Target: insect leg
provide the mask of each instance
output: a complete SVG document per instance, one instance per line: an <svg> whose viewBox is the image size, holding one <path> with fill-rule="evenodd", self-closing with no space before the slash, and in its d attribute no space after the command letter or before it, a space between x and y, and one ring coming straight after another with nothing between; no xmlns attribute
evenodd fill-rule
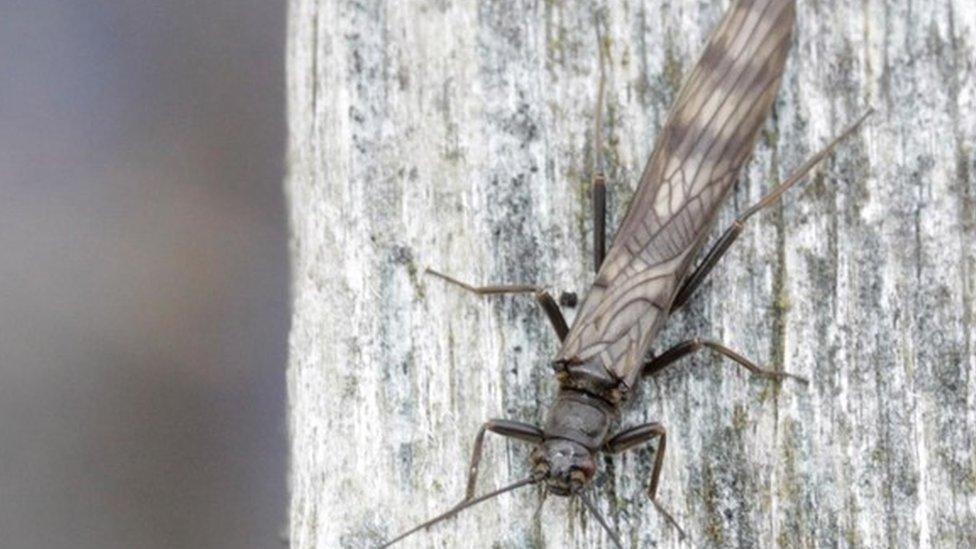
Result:
<svg viewBox="0 0 976 549"><path fill-rule="evenodd" d="M482 425L476 437L468 475L468 481L465 496L462 500L445 512L412 528L381 545L380 549L388 547L417 532L456 515L462 511L479 503L515 489L538 482L541 478L535 475L531 477L514 483L481 496L475 497L474 493L483 446L485 432L490 431L508 437L536 443L542 442L544 435L542 431L536 427L525 423L507 420L493 419Z"/></svg>
<svg viewBox="0 0 976 549"><path fill-rule="evenodd" d="M407 537L419 531L427 529L440 522L451 518L463 511L478 504L503 494L525 486L537 483L539 479L535 477L529 477L498 489L478 497L465 499L446 511L398 535L394 538L381 544L378 549L384 549L397 543Z"/></svg>
<svg viewBox="0 0 976 549"><path fill-rule="evenodd" d="M496 295L526 293L533 293L542 290L538 287L533 285L501 285L473 286L447 275L427 267L426 273L433 275L449 283L453 284L478 295Z"/></svg>
<svg viewBox="0 0 976 549"><path fill-rule="evenodd" d="M569 330L566 322L557 303L550 293L542 288L531 285L503 285L473 286L427 267L426 272L430 274L475 294L484 296L489 295L518 294L533 293L537 302L545 313L556 334L560 341L564 340Z"/></svg>
<svg viewBox="0 0 976 549"><path fill-rule="evenodd" d="M695 338L677 344L644 364L642 375L646 376L656 374L677 361L705 347L712 349L737 363L754 374L771 379L791 378L804 384L808 384L808 379L785 372L770 370L762 368L744 356L718 342L700 338Z"/></svg>
<svg viewBox="0 0 976 549"><path fill-rule="evenodd" d="M681 537L685 538L685 532L673 517L657 500L656 496L665 455L666 445L666 430L664 426L656 421L627 429L617 434L604 444L604 450L609 453L620 453L633 447L650 441L659 437L659 443L655 453L654 463L651 474L651 478L648 488L647 495L657 509L679 532Z"/></svg>
<svg viewBox="0 0 976 549"><path fill-rule="evenodd" d="M540 429L530 424L509 420L493 419L484 423L476 436L468 472L468 479L466 488L465 497L458 505L462 504L472 499L474 495L482 455L485 434L489 431L508 438L513 438L533 443L538 443L542 442L544 435Z"/></svg>
<svg viewBox="0 0 976 549"><path fill-rule="evenodd" d="M795 171L790 176L737 218L709 250L702 261L694 271L684 282L679 290L671 307L671 312L675 311L685 304L693 293L701 284L713 268L744 229L746 222L756 213L773 204L788 190L805 177L818 164L824 159L845 139L854 133L873 112L870 108L865 114Z"/></svg>
<svg viewBox="0 0 976 549"><path fill-rule="evenodd" d="M597 33L599 56L599 78L597 99L595 111L594 139L594 151L592 189L592 196L594 232L593 249L595 271L599 271L605 258L606 246L606 178L603 168L603 131L602 124L605 84L604 52L603 41L598 29Z"/></svg>

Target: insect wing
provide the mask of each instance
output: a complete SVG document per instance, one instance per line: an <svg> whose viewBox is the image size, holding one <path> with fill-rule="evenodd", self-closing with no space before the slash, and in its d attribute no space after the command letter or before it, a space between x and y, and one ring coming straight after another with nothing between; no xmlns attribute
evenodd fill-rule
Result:
<svg viewBox="0 0 976 549"><path fill-rule="evenodd" d="M795 0L740 0L728 11L711 36L703 54L681 91L641 178L641 182L603 264L556 359L585 362L596 360L632 388L640 372L643 358L666 316L679 284L713 222L722 200L732 187L745 160L749 157L776 95L791 40L795 9Z"/></svg>

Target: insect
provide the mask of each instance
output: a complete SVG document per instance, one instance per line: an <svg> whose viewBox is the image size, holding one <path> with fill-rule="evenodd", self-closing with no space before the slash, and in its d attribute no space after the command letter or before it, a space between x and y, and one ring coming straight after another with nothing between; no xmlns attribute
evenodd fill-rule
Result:
<svg viewBox="0 0 976 549"><path fill-rule="evenodd" d="M617 454L656 440L657 445L647 490L650 501L684 537L680 526L656 499L668 436L665 427L656 421L610 433L623 405L632 399L642 377L654 375L685 356L708 347L757 375L776 380L787 378L806 381L785 372L765 369L721 343L699 337L685 341L649 359L644 358L666 319L686 302L756 213L774 203L865 121L870 110L735 220L693 270L692 265L717 216L718 209L735 184L744 163L749 158L778 91L794 28L795 0L737 0L715 28L700 59L682 87L644 171L638 187L609 251L605 253L606 182L600 168L602 143L600 137L604 82L602 47L596 116L593 191L595 278L571 327L567 326L559 307L548 291L532 286L472 286L436 271L428 272L478 294L534 293L562 344L552 364L560 387L543 427L512 420L494 419L485 423L476 434L464 498L456 506L387 542L387 546L488 499L528 485L542 484L547 494L578 497L619 547L623 545L587 495L601 453ZM530 477L481 496L474 496L484 439L487 432L533 444Z"/></svg>

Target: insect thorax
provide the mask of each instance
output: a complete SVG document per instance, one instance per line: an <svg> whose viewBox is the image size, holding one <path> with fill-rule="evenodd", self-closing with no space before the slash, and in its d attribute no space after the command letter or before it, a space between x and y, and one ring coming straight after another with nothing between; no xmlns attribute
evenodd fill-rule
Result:
<svg viewBox="0 0 976 549"><path fill-rule="evenodd" d="M573 441L593 451L597 451L601 448L609 430L611 423L617 414L616 408L604 400L573 389L561 388L554 404L549 411L543 430L547 438L555 437Z"/></svg>
<svg viewBox="0 0 976 549"><path fill-rule="evenodd" d="M533 453L534 471L545 478L550 491L557 495L568 495L581 488L590 481L596 470L596 456L599 452L609 431L610 425L616 414L616 408L604 400L573 389L561 388L556 401L550 410L544 428L545 440Z"/></svg>
<svg viewBox="0 0 976 549"><path fill-rule="evenodd" d="M616 413L616 409L627 397L629 391L627 385L620 379L609 371L597 360L590 360L585 362L557 361L552 363L561 389L568 389L595 396L611 405Z"/></svg>

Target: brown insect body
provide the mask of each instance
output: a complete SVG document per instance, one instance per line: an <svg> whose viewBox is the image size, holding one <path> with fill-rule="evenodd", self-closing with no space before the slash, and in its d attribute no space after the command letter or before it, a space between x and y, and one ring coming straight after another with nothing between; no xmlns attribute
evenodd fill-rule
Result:
<svg viewBox="0 0 976 549"><path fill-rule="evenodd" d="M862 123L863 117L735 221L692 274L690 268L716 218L720 205L733 187L743 165L752 153L760 129L770 112L782 75L794 28L795 0L740 0L727 12L712 34L698 63L681 89L610 250L603 259L603 234L597 233L594 248L599 269L571 327L567 327L554 300L546 292L531 286L502 286L474 287L435 271L431 273L481 295L534 292L563 343L553 363L560 386L543 428L508 420L490 420L476 436L465 499L449 511L393 539L388 545L491 497L528 484L544 482L550 494L579 497L620 546L619 540L583 493L595 473L600 452L617 453L657 438L658 445L648 490L651 500L676 527L677 523L654 500L665 449L665 428L657 422L636 426L611 436L609 432L623 405L633 395L642 375L652 375L680 358L707 346L759 375L780 379L794 375L764 370L722 344L698 338L681 343L649 361L644 359L669 314L682 305L740 233L747 218L775 201ZM531 477L476 499L474 492L484 435L487 431L533 443ZM594 190L595 227L603 227L604 178L597 173ZM601 77L597 119L601 113L603 81Z"/></svg>
<svg viewBox="0 0 976 549"><path fill-rule="evenodd" d="M610 249L554 363L560 380L560 391L543 430L547 439L569 440L595 454L601 450L621 404L634 391L641 375L649 347L665 321L673 300L716 216L719 206L732 187L745 160L751 155L759 131L770 110L783 70L793 28L794 2L781 0L742 1L728 12L714 32L690 78L685 82L641 179L640 185ZM558 451L535 453L535 468L546 471L546 455L561 463ZM565 470L549 466L548 471L560 473L549 486L564 484ZM578 479L589 481L592 471Z"/></svg>

